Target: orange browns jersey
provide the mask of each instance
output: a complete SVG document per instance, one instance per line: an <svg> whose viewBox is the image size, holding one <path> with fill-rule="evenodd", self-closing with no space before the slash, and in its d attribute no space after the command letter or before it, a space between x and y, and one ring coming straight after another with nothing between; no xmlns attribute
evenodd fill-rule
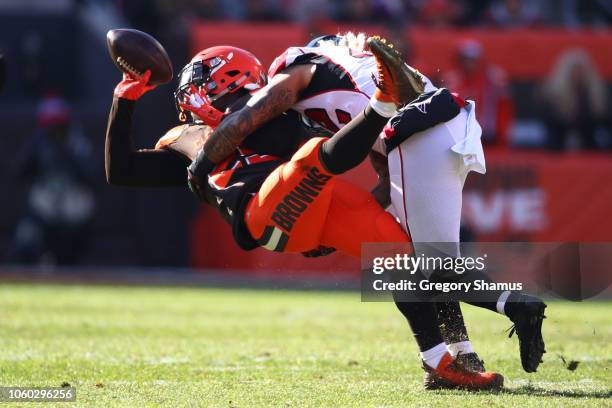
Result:
<svg viewBox="0 0 612 408"><path fill-rule="evenodd" d="M244 222L244 209L249 200L258 190L268 175L284 162L288 160L303 142L306 135L296 113L286 115L282 115L268 123L246 138L240 147L227 159L215 167L208 177L205 193L207 202L218 210L222 217L231 224L234 238L240 247L248 250L258 246L246 229ZM156 148L171 150L192 160L200 149L209 134L209 128L200 124L186 124L172 129L157 143Z"/></svg>
<svg viewBox="0 0 612 408"><path fill-rule="evenodd" d="M313 138L301 147L289 161L282 164L269 175L248 204L245 215L246 226L259 245L271 251L284 252L301 252L311 250L321 245L334 248L351 255L359 257L362 243L373 242L410 242L409 238L392 216L385 212L370 193L341 178L335 177L324 168L319 157L320 146L327 138Z"/></svg>
<svg viewBox="0 0 612 408"><path fill-rule="evenodd" d="M318 247L332 194L335 178L323 168L319 160L319 147L327 139L315 137L299 149L290 161L283 163L268 176L258 192L249 203L245 214L246 224L252 235L262 247L272 251L285 252L301 252Z"/></svg>

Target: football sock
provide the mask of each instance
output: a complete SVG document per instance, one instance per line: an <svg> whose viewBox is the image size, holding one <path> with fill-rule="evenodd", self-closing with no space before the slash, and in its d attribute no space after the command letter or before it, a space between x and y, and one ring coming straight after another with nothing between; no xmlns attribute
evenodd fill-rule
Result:
<svg viewBox="0 0 612 408"><path fill-rule="evenodd" d="M467 303L473 306L490 310L497 313L497 309L496 302L494 301L488 302L484 301L480 301L466 300L465 303Z"/></svg>
<svg viewBox="0 0 612 408"><path fill-rule="evenodd" d="M495 302L466 302L476 306L483 307L504 315L512 319L514 315L514 311L516 306L516 298L521 296L521 292L510 292L512 291L496 291L497 301Z"/></svg>
<svg viewBox="0 0 612 408"><path fill-rule="evenodd" d="M448 352L452 355L451 356L455 357L459 354L462 354L473 353L473 351L472 346L470 341L461 341L463 342L452 343L447 345Z"/></svg>
<svg viewBox="0 0 612 408"><path fill-rule="evenodd" d="M320 156L321 162L330 173L337 175L345 172L359 165L368 155L375 141L388 121L388 118L380 115L368 104L365 110L347 124L332 137L321 145Z"/></svg>
<svg viewBox="0 0 612 408"><path fill-rule="evenodd" d="M396 104L392 102L382 101L377 97L376 92L370 99L369 106L381 116L388 118L393 117L397 112L397 108Z"/></svg>
<svg viewBox="0 0 612 408"><path fill-rule="evenodd" d="M473 294L469 293L461 292L454 293L454 298L474 306L487 309L497 313L498 311L497 303L504 291L500 290L492 290L488 292L487 297L496 300L490 301L477 301L473 300ZM431 278L430 280L438 282L473 282L477 280L481 280L489 283L494 282L483 272L474 270L469 273L465 273L461 275L458 275L452 279L447 279L440 277Z"/></svg>
<svg viewBox="0 0 612 408"><path fill-rule="evenodd" d="M426 364L432 368L437 368L442 358L447 352L447 345L443 342L427 350L420 352L421 358Z"/></svg>
<svg viewBox="0 0 612 408"><path fill-rule="evenodd" d="M462 312L458 302L438 302L434 305L436 306L439 325L442 336L444 340L447 344L468 341L469 339Z"/></svg>
<svg viewBox="0 0 612 408"><path fill-rule="evenodd" d="M510 291L504 291L498 298L496 305L496 306L498 313L506 315L506 309L505 311L506 306L506 302L511 293ZM508 304L509 307L512 304Z"/></svg>
<svg viewBox="0 0 612 408"><path fill-rule="evenodd" d="M407 320L410 326L420 351L423 352L432 348L444 342L441 335L438 324L435 306L433 302L401 302L395 301L397 307Z"/></svg>

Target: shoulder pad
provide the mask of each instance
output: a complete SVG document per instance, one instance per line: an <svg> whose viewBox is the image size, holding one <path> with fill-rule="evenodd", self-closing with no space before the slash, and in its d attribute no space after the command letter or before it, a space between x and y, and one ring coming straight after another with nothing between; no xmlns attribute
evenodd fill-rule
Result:
<svg viewBox="0 0 612 408"><path fill-rule="evenodd" d="M268 77L271 78L288 67L292 65L296 58L301 55L305 54L302 47L288 47L282 54L276 58L270 66L268 73Z"/></svg>

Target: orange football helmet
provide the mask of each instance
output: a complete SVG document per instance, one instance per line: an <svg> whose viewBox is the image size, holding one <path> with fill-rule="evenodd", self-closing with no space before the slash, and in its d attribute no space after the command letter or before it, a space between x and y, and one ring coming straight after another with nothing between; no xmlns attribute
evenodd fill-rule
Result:
<svg viewBox="0 0 612 408"><path fill-rule="evenodd" d="M187 121L186 112L181 106L193 92L194 88L212 104L223 96L244 89L251 91L262 88L267 82L265 70L261 63L252 53L240 48L229 46L215 46L204 50L196 54L192 59L178 74L179 83L174 95L177 108L181 121Z"/></svg>

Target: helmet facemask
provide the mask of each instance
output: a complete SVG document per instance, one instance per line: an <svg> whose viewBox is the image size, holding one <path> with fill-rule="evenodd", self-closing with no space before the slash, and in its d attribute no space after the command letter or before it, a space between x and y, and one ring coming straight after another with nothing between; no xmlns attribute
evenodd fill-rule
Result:
<svg viewBox="0 0 612 408"><path fill-rule="evenodd" d="M203 89L210 103L218 110L225 110L228 106L214 106L216 101L220 100L224 96L233 92L240 88L244 88L247 92L250 88L257 89L258 85L254 87L249 84L243 84L251 77L251 72L230 71L225 73L224 77L229 77L229 79L222 78L219 84L213 77L214 74L232 59L232 52L226 58L217 56L205 61L199 60L193 61L185 66L180 72L178 76L179 80L179 85L174 93L175 103L181 121L187 121L187 113L178 104L185 101L192 93L192 85L199 89Z"/></svg>
<svg viewBox="0 0 612 408"><path fill-rule="evenodd" d="M210 68L201 61L195 61L186 65L180 72L178 76L179 83L174 93L175 105L181 121L185 122L187 119L187 113L178 105L187 99L191 93L191 87L192 85L199 89L204 86L210 81Z"/></svg>

